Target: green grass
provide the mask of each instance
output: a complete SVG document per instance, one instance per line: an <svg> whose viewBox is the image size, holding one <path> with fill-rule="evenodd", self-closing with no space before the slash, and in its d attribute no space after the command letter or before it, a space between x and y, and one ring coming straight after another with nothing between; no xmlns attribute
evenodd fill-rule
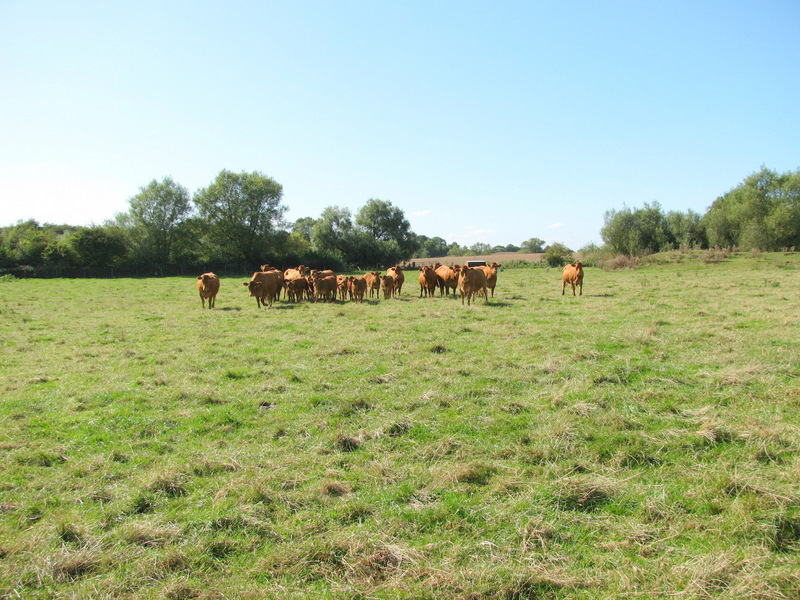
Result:
<svg viewBox="0 0 800 600"><path fill-rule="evenodd" d="M258 310L238 278L223 278L215 311L202 311L192 278L137 280L10 280L0 284L0 598L466 598L475 599L676 597L695 598L800 598L800 260L797 254L739 255L713 264L671 253L636 271L586 270L583 297L562 296L559 270L511 268L500 273L495 299L468 307L453 298L420 299L410 272L402 298L379 302L289 305Z"/></svg>

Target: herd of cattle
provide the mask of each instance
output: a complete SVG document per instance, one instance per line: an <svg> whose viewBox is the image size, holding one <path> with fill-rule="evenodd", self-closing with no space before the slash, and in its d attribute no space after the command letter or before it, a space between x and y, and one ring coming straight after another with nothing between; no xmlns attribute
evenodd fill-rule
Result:
<svg viewBox="0 0 800 600"><path fill-rule="evenodd" d="M366 294L379 298L382 291L384 299L401 295L405 281L404 268L398 265L388 268L385 276L379 270L360 276L336 275L332 270L310 270L304 265L282 271L268 265L262 265L260 271L253 274L249 282L242 283L248 288L250 297L255 297L258 307L264 306L271 307L274 301L280 299L282 291L289 302L299 302L305 299L313 301L349 300L362 303ZM500 264L494 263L488 266L450 266L437 263L431 266L422 266L419 271L420 297L434 297L437 287L442 297L458 290L463 305L466 297L468 306L476 294L481 295L488 301L490 291L493 298ZM220 285L218 276L210 272L197 276L197 287L204 309L206 299L210 308L214 307ZM567 284L571 285L574 297L576 285L582 291L583 271L581 262L565 266L563 273L562 296Z"/></svg>

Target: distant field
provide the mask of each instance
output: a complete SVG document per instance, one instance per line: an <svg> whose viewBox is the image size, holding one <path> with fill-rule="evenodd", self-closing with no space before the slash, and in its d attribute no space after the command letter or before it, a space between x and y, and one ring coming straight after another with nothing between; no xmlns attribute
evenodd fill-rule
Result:
<svg viewBox="0 0 800 600"><path fill-rule="evenodd" d="M414 264L418 267L425 265L431 265L437 262L450 265L455 263L460 264L464 264L468 261L475 260L484 260L488 263L495 262L502 265L505 262L514 261L539 262L544 254L540 253L526 253L504 252L487 255L476 255L453 257L423 258L412 258L407 262Z"/></svg>
<svg viewBox="0 0 800 600"><path fill-rule="evenodd" d="M800 598L800 254L741 255L712 264L671 253L661 263L632 271L586 270L583 297L561 296L560 269L505 269L500 274L495 298L465 307L454 297L420 299L416 277L408 277L400 300L289 305L258 310L239 278L223 278L216 309L202 311L193 278L0 281L0 598L207 598L408 598L498 600L545 598Z"/></svg>

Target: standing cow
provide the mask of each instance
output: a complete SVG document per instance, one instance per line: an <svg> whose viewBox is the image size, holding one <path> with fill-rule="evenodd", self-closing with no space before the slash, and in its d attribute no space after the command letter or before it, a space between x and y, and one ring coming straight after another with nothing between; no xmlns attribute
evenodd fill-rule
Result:
<svg viewBox="0 0 800 600"><path fill-rule="evenodd" d="M267 272L257 272L253 274L251 280L242 284L248 288L250 296L256 298L258 307L265 306L271 307L277 294L282 290L282 279L277 271L269 271Z"/></svg>
<svg viewBox="0 0 800 600"><path fill-rule="evenodd" d="M575 296L575 289L578 285L580 289L580 294L582 297L582 290L583 274L582 263L579 261L574 264L569 264L564 267L562 281L562 296L565 292L565 288L567 284L571 285L573 296Z"/></svg>
<svg viewBox="0 0 800 600"><path fill-rule="evenodd" d="M470 267L466 265L462 265L459 272L458 285L463 306L465 296L469 306L471 303L471 299L478 293L482 291L484 298L488 303L488 293L484 271L477 267Z"/></svg>
<svg viewBox="0 0 800 600"><path fill-rule="evenodd" d="M205 300L208 299L209 309L214 308L216 296L219 290L220 284L218 277L212 272L208 272L197 277L197 287L202 303L203 308L205 308Z"/></svg>

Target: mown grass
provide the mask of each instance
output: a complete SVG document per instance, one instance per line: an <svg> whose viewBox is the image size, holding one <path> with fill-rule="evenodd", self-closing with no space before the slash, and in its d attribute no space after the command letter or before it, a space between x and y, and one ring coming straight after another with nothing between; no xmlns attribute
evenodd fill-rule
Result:
<svg viewBox="0 0 800 600"><path fill-rule="evenodd" d="M380 302L288 305L259 310L237 278L223 279L215 311L201 310L193 279L8 281L0 285L0 598L458 598L483 599L669 597L702 598L800 598L800 266L797 254L730 257L714 265L673 255L637 271L586 270L584 297L561 296L558 270L526 269L501 271L494 300L465 307L452 298L420 299L410 277L403 298Z"/></svg>

